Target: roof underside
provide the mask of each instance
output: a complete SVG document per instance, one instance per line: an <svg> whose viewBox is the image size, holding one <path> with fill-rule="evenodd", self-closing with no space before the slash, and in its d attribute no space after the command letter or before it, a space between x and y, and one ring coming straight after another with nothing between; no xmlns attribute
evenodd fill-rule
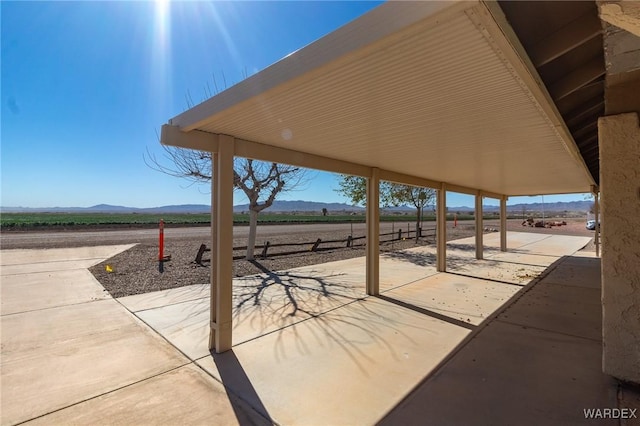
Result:
<svg viewBox="0 0 640 426"><path fill-rule="evenodd" d="M572 135L595 182L599 183L599 152L597 122L598 118L605 115L605 64L603 48L603 30L595 1L552 1L548 2L532 1L501 1L500 5L508 20L531 59Z"/></svg>
<svg viewBox="0 0 640 426"><path fill-rule="evenodd" d="M508 195L588 192L594 182L563 120L517 39L510 39L504 23L483 3L398 2L385 4L335 32L296 52L270 67L171 120L184 131L200 130L369 166L426 179Z"/></svg>

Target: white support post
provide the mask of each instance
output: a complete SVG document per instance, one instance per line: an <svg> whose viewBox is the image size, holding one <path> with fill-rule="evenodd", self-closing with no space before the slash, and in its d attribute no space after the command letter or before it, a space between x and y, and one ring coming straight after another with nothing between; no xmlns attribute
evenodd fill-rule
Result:
<svg viewBox="0 0 640 426"><path fill-rule="evenodd" d="M366 277L366 290L368 295L379 295L379 172L377 168L373 168L371 175L367 180L367 189L366 212L367 230Z"/></svg>
<svg viewBox="0 0 640 426"><path fill-rule="evenodd" d="M444 183L442 183L437 191L437 223L436 227L437 245L437 271L442 272L446 272L446 188Z"/></svg>
<svg viewBox="0 0 640 426"><path fill-rule="evenodd" d="M475 231L476 259L483 259L483 198L480 192L475 196Z"/></svg>
<svg viewBox="0 0 640 426"><path fill-rule="evenodd" d="M504 194L500 199L500 248L502 252L507 251L507 198Z"/></svg>
<svg viewBox="0 0 640 426"><path fill-rule="evenodd" d="M216 185L217 210L216 215L216 258L211 260L216 262L216 295L214 308L216 317L214 338L215 352L221 353L231 349L232 345L232 278L233 256L233 189L234 137L220 135L219 152L217 156Z"/></svg>
<svg viewBox="0 0 640 426"><path fill-rule="evenodd" d="M218 209L218 183L217 174L219 157L217 152L212 152L211 173L211 238L210 253L211 257L210 268L210 330L208 347L210 351L215 350L216 346L215 340L216 338L216 307L218 295L217 294L217 249L218 235L217 231L218 223L217 215Z"/></svg>
<svg viewBox="0 0 640 426"><path fill-rule="evenodd" d="M600 257L600 232L599 209L599 193L597 189L595 189L593 195L594 193L594 203L595 225L595 231L594 240L596 257Z"/></svg>

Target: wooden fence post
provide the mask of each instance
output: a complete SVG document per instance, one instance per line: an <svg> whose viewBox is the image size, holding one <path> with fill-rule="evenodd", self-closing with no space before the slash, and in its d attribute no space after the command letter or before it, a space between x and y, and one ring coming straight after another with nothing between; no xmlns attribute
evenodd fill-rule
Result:
<svg viewBox="0 0 640 426"><path fill-rule="evenodd" d="M311 249L312 253L313 252L317 251L319 244L320 246L321 240L322 239L318 238L317 241L316 241Z"/></svg>
<svg viewBox="0 0 640 426"><path fill-rule="evenodd" d="M267 252L271 242L267 241L266 242L264 245L261 256L262 256L263 259L266 259L267 257Z"/></svg>
<svg viewBox="0 0 640 426"><path fill-rule="evenodd" d="M198 264L202 264L202 259L203 255L206 251L210 251L210 249L207 249L205 244L201 244L199 248L198 252L196 256L195 261Z"/></svg>

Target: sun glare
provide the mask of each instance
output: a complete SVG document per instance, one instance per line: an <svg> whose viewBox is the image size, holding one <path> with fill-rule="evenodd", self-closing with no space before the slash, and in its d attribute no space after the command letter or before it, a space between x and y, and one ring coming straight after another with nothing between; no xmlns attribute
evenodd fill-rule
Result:
<svg viewBox="0 0 640 426"><path fill-rule="evenodd" d="M154 102L166 103L172 97L170 80L171 76L171 45L170 41L171 35L171 5L169 0L155 0L154 5L153 39L151 73L151 95Z"/></svg>
<svg viewBox="0 0 640 426"><path fill-rule="evenodd" d="M157 10L166 11L167 8L169 4L169 0L155 0L155 8L156 6Z"/></svg>
<svg viewBox="0 0 640 426"><path fill-rule="evenodd" d="M169 0L155 0L155 35L157 40L161 40L162 44L165 44L168 35L169 25L169 19L168 15L170 4Z"/></svg>

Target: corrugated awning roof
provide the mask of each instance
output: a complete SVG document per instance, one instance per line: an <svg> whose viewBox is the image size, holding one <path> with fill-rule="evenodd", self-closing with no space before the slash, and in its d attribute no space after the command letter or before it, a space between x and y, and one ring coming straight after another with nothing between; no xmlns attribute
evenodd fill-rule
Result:
<svg viewBox="0 0 640 426"><path fill-rule="evenodd" d="M230 135L242 139L441 182L507 195L588 192L594 182L562 118L521 45L495 4L471 3L398 2L385 4L240 83L172 119L170 123L185 132L193 130Z"/></svg>

